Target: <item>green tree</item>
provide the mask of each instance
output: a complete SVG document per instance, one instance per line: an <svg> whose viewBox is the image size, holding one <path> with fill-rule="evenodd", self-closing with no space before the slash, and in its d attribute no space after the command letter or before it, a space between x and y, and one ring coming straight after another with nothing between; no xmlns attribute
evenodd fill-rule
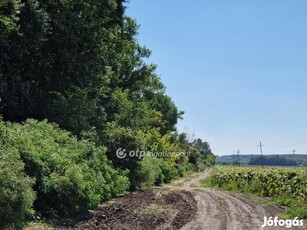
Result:
<svg viewBox="0 0 307 230"><path fill-rule="evenodd" d="M212 154L212 152L210 146L208 142L202 141L203 140L199 138L194 140L193 139L192 145L199 150L202 155L207 156L211 154Z"/></svg>
<svg viewBox="0 0 307 230"><path fill-rule="evenodd" d="M149 57L151 52L147 49L140 46L136 40L138 26L134 20L124 15L125 11L124 1L107 0L99 1L80 0L56 1L15 0L1 2L0 9L1 14L0 24L3 31L0 43L1 56L0 63L0 88L1 102L0 111L5 120L16 121L22 121L30 117L41 120L46 118L51 121L57 122L60 126L80 136L82 132L96 131L99 139L99 144L105 144L105 131L107 123L115 121L121 126L142 129L158 127L161 133L166 134L169 130L174 131L177 120L182 114L176 107L169 97L165 94L163 85L155 72L157 66L145 63L144 59ZM123 99L128 103L123 106L123 102L117 99ZM129 118L129 114L135 114L133 119ZM156 117L152 122L151 117Z"/></svg>

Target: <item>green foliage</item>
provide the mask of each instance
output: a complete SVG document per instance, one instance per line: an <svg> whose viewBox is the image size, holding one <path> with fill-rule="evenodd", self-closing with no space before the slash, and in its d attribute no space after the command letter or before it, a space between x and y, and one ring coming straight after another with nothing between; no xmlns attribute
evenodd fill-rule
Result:
<svg viewBox="0 0 307 230"><path fill-rule="evenodd" d="M241 191L255 193L263 196L272 197L282 197L286 196L291 198L295 198L299 200L307 200L307 181L306 170L299 168L264 168L266 169L258 168L250 168L228 167L216 167L214 171L211 175L212 184L220 187L224 187L229 185L237 188Z"/></svg>
<svg viewBox="0 0 307 230"><path fill-rule="evenodd" d="M24 162L26 174L36 180L33 188L37 194L37 198L34 204L36 209L46 215L52 215L54 212L63 216L72 215L96 206L102 202L126 191L129 186L129 182L127 178L111 167L110 163L105 154L105 148L97 147L92 143L84 140L79 140L67 132L60 129L55 125L48 124L46 121L40 122L31 119L26 121L23 125L9 123L1 128L1 138L7 146L14 150L17 156Z"/></svg>
<svg viewBox="0 0 307 230"><path fill-rule="evenodd" d="M207 167L207 165L203 162L200 161L196 162L196 165L197 171L204 171Z"/></svg>
<svg viewBox="0 0 307 230"><path fill-rule="evenodd" d="M19 21L18 15L22 6L21 2L17 0L13 1L9 0L4 0L0 2L0 19L1 37L2 39L7 37L9 34L18 29L17 27L18 19Z"/></svg>
<svg viewBox="0 0 307 230"><path fill-rule="evenodd" d="M165 167L164 162L162 159L149 156L145 156L143 160L141 161L140 165L140 169L138 173L140 178L140 186L143 187L151 187L155 185L159 185L163 183L165 180L165 176L162 169Z"/></svg>
<svg viewBox="0 0 307 230"><path fill-rule="evenodd" d="M200 138L196 139L192 141L192 146L196 148L200 151L200 153L206 157L207 156L212 155L212 151L211 151L209 143L201 140Z"/></svg>
<svg viewBox="0 0 307 230"><path fill-rule="evenodd" d="M135 38L139 27L134 20L124 15L124 1L107 0L97 1L82 0L54 1L15 1L5 1L0 4L0 26L5 32L5 36L0 38L0 74L1 78L0 85L1 104L0 111L5 120L16 121L22 121L30 117L41 120L46 118L50 121L58 123L60 127L66 129L79 136L83 133L96 129L98 140L97 144L106 144L105 128L108 122L115 122L122 127L135 129L160 128L161 133L175 130L175 125L181 114L172 101L165 93L163 85L155 73L156 66L152 64L146 64L143 59L149 57L150 51L138 44Z"/></svg>
<svg viewBox="0 0 307 230"><path fill-rule="evenodd" d="M166 95L164 86L156 73L156 65L145 62L151 53L148 49L139 45L136 39L138 27L135 21L125 15L125 0L67 0L63 1L5 0L0 2L0 113L5 121L24 123L3 123L0 133L5 145L16 158L16 169L20 177L12 181L12 185L22 177L25 184L19 184L29 194L35 190L36 196L34 208L46 216L59 215L64 216L76 214L124 192L129 188L133 190L142 187L148 187L168 182L191 171L201 170L215 162L209 144L200 139L190 144L186 134L177 134L175 126L182 115L170 97ZM121 160L115 155L119 147L128 151L137 150L166 153L190 153L190 156L147 157L143 159L127 157ZM31 196L20 193L26 208L20 210L25 217L31 210ZM45 119L59 125L49 124ZM32 185L33 191L25 187Z"/></svg>
<svg viewBox="0 0 307 230"><path fill-rule="evenodd" d="M18 227L22 225L26 218L33 214L33 202L35 198L35 193L31 187L35 181L24 173L24 165L20 159L17 151L6 146L1 145L0 150L0 217L0 221L1 225L0 228L13 227ZM0 123L1 129L3 131L3 123Z"/></svg>
<svg viewBox="0 0 307 230"><path fill-rule="evenodd" d="M292 197L288 197L282 196L283 197L278 197L266 202L266 205L277 206L287 207L286 211L282 215L282 217L287 218L292 218L290 219L297 217L301 219L306 219L307 217L307 201L297 200L297 199Z"/></svg>
<svg viewBox="0 0 307 230"><path fill-rule="evenodd" d="M214 154L210 153L212 154L207 155L206 160L206 164L207 166L211 166L215 164L215 162L216 158Z"/></svg>
<svg viewBox="0 0 307 230"><path fill-rule="evenodd" d="M306 219L307 217L307 203L306 201L302 203L294 202L293 203L291 206L285 213L288 218L295 218L297 217L301 219Z"/></svg>
<svg viewBox="0 0 307 230"><path fill-rule="evenodd" d="M283 197L279 197L274 199L267 202L268 205L283 206L288 206L292 204L294 200L294 198L288 197L287 197L281 196Z"/></svg>
<svg viewBox="0 0 307 230"><path fill-rule="evenodd" d="M293 218L297 217L303 219L307 217L307 179L306 171L302 168L250 168L228 167L220 167L215 167L213 172L207 181L203 181L203 184L217 186L230 191L238 192L242 192L260 195L260 196L273 197L272 199L266 203L267 205L282 206L288 206L284 214L282 214L284 218Z"/></svg>
<svg viewBox="0 0 307 230"><path fill-rule="evenodd" d="M132 191L138 187L138 177L136 171L138 170L139 164L140 159L135 157L126 157L120 160L116 155L117 150L120 149L126 150L128 152L132 150L142 149L142 144L139 138L136 134L136 131L131 128L125 128L121 126L114 122L112 122L107 124L106 129L105 138L106 136L106 143L108 147L107 156L112 161L114 166L126 171L130 173L128 174L130 182L131 187Z"/></svg>
<svg viewBox="0 0 307 230"><path fill-rule="evenodd" d="M208 177L204 179L199 182L203 185L203 186L208 187L212 186L211 177Z"/></svg>

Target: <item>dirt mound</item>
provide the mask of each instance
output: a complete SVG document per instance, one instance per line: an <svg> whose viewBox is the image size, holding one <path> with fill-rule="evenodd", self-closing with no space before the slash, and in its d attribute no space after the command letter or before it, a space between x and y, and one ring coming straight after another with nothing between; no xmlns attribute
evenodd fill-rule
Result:
<svg viewBox="0 0 307 230"><path fill-rule="evenodd" d="M124 230L135 229L179 229L193 218L196 213L197 208L197 204L191 192L185 191L181 191L169 192L156 189L151 189L132 193L117 199L113 203L99 207L96 211L91 211L87 217L81 221L77 222L73 227L67 229L119 229Z"/></svg>

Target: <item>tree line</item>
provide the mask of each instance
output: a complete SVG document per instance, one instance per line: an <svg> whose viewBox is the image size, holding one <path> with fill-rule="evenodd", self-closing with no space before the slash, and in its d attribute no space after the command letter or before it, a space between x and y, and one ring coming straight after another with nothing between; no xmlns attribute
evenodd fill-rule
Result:
<svg viewBox="0 0 307 230"><path fill-rule="evenodd" d="M298 166L297 162L295 160L291 159L286 159L288 158L281 156L277 155L275 156L260 156L251 158L250 163L249 161L248 165L260 165L277 166Z"/></svg>
<svg viewBox="0 0 307 230"><path fill-rule="evenodd" d="M0 223L4 226L22 226L28 219L72 216L96 206L102 202L125 192L168 182L191 171L203 170L206 166L214 163L214 157L208 143L200 139L189 140L187 134L176 131L176 124L183 114L165 92L165 87L156 73L157 65L145 63L152 52L139 44L136 38L138 26L135 20L125 14L126 0L2 0L0 4L0 153ZM155 152L189 152L191 156L159 158L147 156L141 159L133 158L118 159L115 154L118 147L130 150L140 149Z"/></svg>

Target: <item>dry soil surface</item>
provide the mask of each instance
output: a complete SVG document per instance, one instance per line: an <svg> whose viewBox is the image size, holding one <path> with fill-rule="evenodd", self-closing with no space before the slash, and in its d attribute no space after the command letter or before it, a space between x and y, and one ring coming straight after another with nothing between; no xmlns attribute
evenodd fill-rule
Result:
<svg viewBox="0 0 307 230"><path fill-rule="evenodd" d="M280 208L262 205L265 199L224 191L214 188L203 187L200 182L210 174L211 168L201 173L195 173L188 177L182 178L160 188L134 192L117 199L110 203L90 212L68 229L118 229L122 230L153 229L165 229L170 230L174 229L191 230L231 230L278 229L288 229L290 228L270 227L262 228L263 220L265 216L270 217L274 217L284 210Z"/></svg>
<svg viewBox="0 0 307 230"><path fill-rule="evenodd" d="M209 176L211 169L209 169L201 173L194 174L188 179L182 178L174 183L164 186L172 190L178 190L178 188L193 192L194 196L197 201L197 213L191 221L181 228L183 230L240 230L269 229L271 228L263 228L262 227L264 216L270 217L275 216L283 210L276 207L265 206L261 205L265 200L261 198L247 196L243 194L237 194L219 190L214 188L206 188L202 186L199 181ZM276 227L272 228L270 229L283 229Z"/></svg>
<svg viewBox="0 0 307 230"><path fill-rule="evenodd" d="M191 192L183 190L170 192L159 189L150 189L142 191L134 192L117 199L110 203L100 207L98 209L91 211L86 215L83 216L73 225L67 229L91 229L103 230L108 229L129 230L131 229L136 230L140 229L144 230L155 229L161 229L173 230L182 228L187 223L191 221L196 214L197 208L197 202ZM68 228L57 228L60 229L66 229Z"/></svg>

